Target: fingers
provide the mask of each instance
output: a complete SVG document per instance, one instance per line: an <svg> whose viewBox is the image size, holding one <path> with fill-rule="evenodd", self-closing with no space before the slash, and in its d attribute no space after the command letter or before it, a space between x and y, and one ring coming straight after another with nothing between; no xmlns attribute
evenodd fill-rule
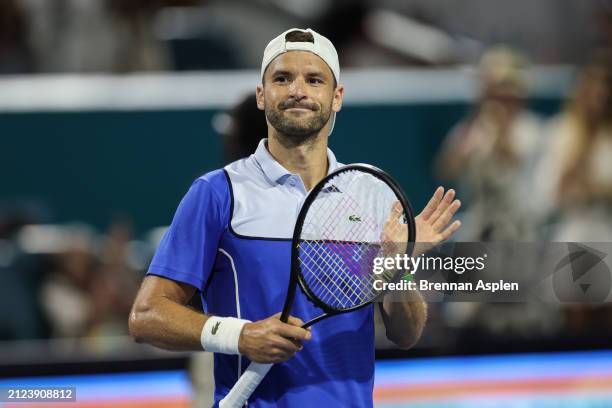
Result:
<svg viewBox="0 0 612 408"><path fill-rule="evenodd" d="M403 209L402 205L400 201L396 201L393 205L391 211L389 215L389 218L387 222L392 221L399 222L399 219L403 213Z"/></svg>
<svg viewBox="0 0 612 408"><path fill-rule="evenodd" d="M387 232L390 228L394 228L394 226L399 224L399 219L403 213L403 209L402 205L399 201L395 201L391 208L391 210L385 223L383 233Z"/></svg>
<svg viewBox="0 0 612 408"><path fill-rule="evenodd" d="M266 363L277 363L285 361L291 358L304 347L299 342L295 342L277 335L270 335L266 340L265 345L260 345L255 354L248 357L254 361Z"/></svg>
<svg viewBox="0 0 612 408"><path fill-rule="evenodd" d="M300 319L296 317L292 316L288 316L288 319L286 323L295 326L300 327L304 325L304 322ZM277 313L270 317L272 318L278 319L280 320L282 313Z"/></svg>
<svg viewBox="0 0 612 408"><path fill-rule="evenodd" d="M400 222L400 218L404 213L404 209L400 201L396 201L393 205L384 226L381 236L381 242L387 243L395 241L396 242L405 242L407 239L407 230L406 225Z"/></svg>
<svg viewBox="0 0 612 408"><path fill-rule="evenodd" d="M304 322L300 319L296 317L292 316L289 316L288 319L287 324L294 325L292 326L302 327L304 324Z"/></svg>
<svg viewBox="0 0 612 408"><path fill-rule="evenodd" d="M418 242L427 242L436 244L447 239L455 233L462 224L458 221L452 222L453 217L461 206L461 202L455 199L456 193L452 188L445 192L443 187L438 187L426 207L416 219L417 225L417 238Z"/></svg>
<svg viewBox="0 0 612 408"><path fill-rule="evenodd" d="M440 231L444 229L448 224L457 211L461 206L461 202L458 200L454 200L451 204L446 207L444 212L440 216L433 224L434 231Z"/></svg>
<svg viewBox="0 0 612 408"><path fill-rule="evenodd" d="M280 322L280 324L276 328L275 333L283 337L300 341L308 341L311 339L312 335L310 331L305 329L288 324Z"/></svg>
<svg viewBox="0 0 612 408"><path fill-rule="evenodd" d="M429 219L429 222L433 225L444 213L451 204L455 196L455 192L453 189L449 189L440 201L436 209Z"/></svg>
<svg viewBox="0 0 612 408"><path fill-rule="evenodd" d="M253 361L264 363L276 363L288 360L292 357L299 351L303 349L303 341L309 341L312 336L309 330L300 327L304 324L301 319L290 316L287 323L280 321L280 313L263 320L245 324L240 336L239 343L239 351Z"/></svg>
<svg viewBox="0 0 612 408"><path fill-rule="evenodd" d="M441 241L447 240L450 237L459 229L461 225L461 221L457 220L456 220L447 228L441 233L440 232Z"/></svg>
<svg viewBox="0 0 612 408"><path fill-rule="evenodd" d="M438 206L444 195L444 188L440 186L435 190L434 194L419 216L425 221L429 219L435 211Z"/></svg>
<svg viewBox="0 0 612 408"><path fill-rule="evenodd" d="M288 360L293 357L296 353L292 352L288 352L282 349L278 348L271 348L269 351L269 356L262 361L258 361L256 362L270 363L274 364L284 362ZM257 360L252 360L255 361Z"/></svg>
<svg viewBox="0 0 612 408"><path fill-rule="evenodd" d="M276 348L287 354L294 354L301 350L302 350L303 346L301 342L293 340L288 339L281 336L276 335L271 337L270 342L273 348Z"/></svg>
<svg viewBox="0 0 612 408"><path fill-rule="evenodd" d="M273 363L285 361L304 348L302 342L310 340L312 335L309 330L300 327L305 323L297 317L289 316L287 323L276 321L272 330L274 334L269 338L272 345L271 353L273 354ZM279 320L280 313L272 317Z"/></svg>
<svg viewBox="0 0 612 408"><path fill-rule="evenodd" d="M298 318L293 316L289 316L287 323L279 322L280 324L276 326L275 334L276 333L288 339L294 339L300 341L306 341L310 340L312 336L309 330L301 328L305 324L302 320ZM280 319L281 313L276 313L278 314L273 315L272 318Z"/></svg>

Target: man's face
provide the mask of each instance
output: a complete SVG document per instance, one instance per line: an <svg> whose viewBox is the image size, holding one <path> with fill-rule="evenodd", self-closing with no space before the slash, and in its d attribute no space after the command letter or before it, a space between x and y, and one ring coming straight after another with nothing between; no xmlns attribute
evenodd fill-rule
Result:
<svg viewBox="0 0 612 408"><path fill-rule="evenodd" d="M341 106L343 90L341 86L334 87L334 77L332 71L322 59L313 53L302 51L291 51L282 54L275 58L268 66L264 74L264 85L257 88L257 103L259 108L264 110L270 125L279 132L289 137L297 144L301 143L316 136L321 129L328 123L331 113L339 111Z"/></svg>

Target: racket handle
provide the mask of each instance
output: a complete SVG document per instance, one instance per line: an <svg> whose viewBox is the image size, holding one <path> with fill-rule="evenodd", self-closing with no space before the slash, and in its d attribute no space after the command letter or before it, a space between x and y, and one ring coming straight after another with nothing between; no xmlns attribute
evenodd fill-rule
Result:
<svg viewBox="0 0 612 408"><path fill-rule="evenodd" d="M227 395L220 401L219 406L221 408L242 408L244 405L269 371L273 364L264 364L252 362L244 373L240 377Z"/></svg>

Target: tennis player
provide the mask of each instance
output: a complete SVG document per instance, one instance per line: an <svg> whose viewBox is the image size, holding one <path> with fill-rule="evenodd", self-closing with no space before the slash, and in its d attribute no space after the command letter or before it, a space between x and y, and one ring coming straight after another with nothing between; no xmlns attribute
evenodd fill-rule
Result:
<svg viewBox="0 0 612 408"><path fill-rule="evenodd" d="M195 181L179 205L171 225L160 244L137 296L129 319L130 331L136 341L149 343L165 349L214 352L215 405L227 394L249 362L276 363L248 402L250 407L325 407L332 406L371 407L374 375L374 308L370 307L324 320L309 331L301 328L302 320L292 316L286 324L279 320L290 276L290 244L297 215L309 190L326 175L341 166L327 145L336 114L341 108L345 89L339 84L340 72L337 51L328 39L311 30L291 29L274 38L265 49L261 69L261 84L256 87L257 104L267 117L268 134L251 156L204 175ZM406 349L414 345L422 332L426 319L426 305L417 293L405 303L384 300L381 309L387 337L399 347ZM421 242L439 242L448 238L460 227L459 221L449 223L460 205L452 192L439 187L417 220L417 239ZM313 317L321 314L298 289L292 310L295 316ZM196 292L200 290L205 313L200 313L185 305Z"/></svg>

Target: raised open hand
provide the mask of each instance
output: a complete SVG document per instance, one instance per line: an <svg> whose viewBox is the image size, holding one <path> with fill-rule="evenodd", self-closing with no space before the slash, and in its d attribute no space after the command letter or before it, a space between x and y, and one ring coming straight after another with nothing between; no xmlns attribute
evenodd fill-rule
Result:
<svg viewBox="0 0 612 408"><path fill-rule="evenodd" d="M420 243L427 243L436 244L448 239L460 228L461 222L457 219L449 225L454 215L461 205L460 200L454 200L455 196L455 191L451 189L445 192L444 187L438 187L430 200L421 213L415 218L416 226L416 241Z"/></svg>

